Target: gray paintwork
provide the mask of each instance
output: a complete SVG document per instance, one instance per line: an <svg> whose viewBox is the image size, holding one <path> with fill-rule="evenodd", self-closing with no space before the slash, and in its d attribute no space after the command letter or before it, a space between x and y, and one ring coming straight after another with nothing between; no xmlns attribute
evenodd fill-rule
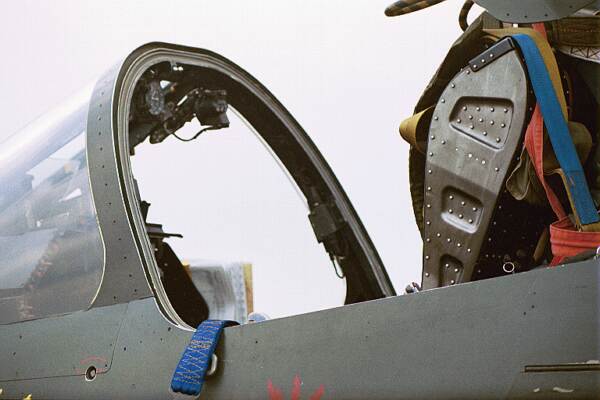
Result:
<svg viewBox="0 0 600 400"><path fill-rule="evenodd" d="M218 353L219 361L217 374L208 380L202 399L268 399L268 380L288 394L295 376L301 378L303 399L324 384L324 399L398 399L579 398L586 399L599 398L600 389L598 320L598 296L599 262L595 260L574 265L547 269L347 306L319 312L226 329ZM168 390L171 373L191 333L178 330L161 316L153 299L132 301L124 312L122 305L100 308L94 311L123 320L117 336L113 318L101 319L92 325L92 312L78 313L91 322L80 330L82 338L97 330L107 337L98 349L100 355L106 343L115 343L110 369L89 383L82 375L3 382L4 398L13 399L32 393L34 399L58 398L69 399L164 399L173 397ZM89 355L82 346L68 346L54 337L38 349L56 360L63 352L72 355L73 362ZM524 372L527 366L562 366L566 368L580 367L588 371ZM8 328L17 333L18 329L4 326L0 330L3 338Z"/></svg>
<svg viewBox="0 0 600 400"><path fill-rule="evenodd" d="M595 2L595 0L475 0L476 3L484 8L496 18L502 21L514 23L530 23L560 19L573 14L582 8Z"/></svg>
<svg viewBox="0 0 600 400"><path fill-rule="evenodd" d="M523 373L526 366L584 363L600 359L598 336L598 291L599 265L596 260L580 264L536 271L343 307L325 311L226 330L220 377L206 387L206 398L249 399L265 399L267 380L289 393L293 376L302 377L303 399L322 384L326 387L323 399L482 399L505 398L600 398L600 372ZM554 388L572 390L567 396ZM597 360L591 367L598 367Z"/></svg>
<svg viewBox="0 0 600 400"><path fill-rule="evenodd" d="M304 315L226 329L217 353L219 357L217 374L208 381L202 398L229 399L265 399L269 380L287 394L296 375L302 380L303 399L323 384L324 399L455 398L563 398L566 389L570 398L594 398L600 386L596 363L588 363L598 359L598 264L597 260L561 268L537 270L533 272L352 305ZM3 399L19 399L31 393L34 399L166 399L176 396L169 391L170 377L193 331L178 319L164 295L139 217L136 194L128 165L127 142L124 127L131 87L146 64L163 58L208 64L235 73L240 72L212 53L164 44L143 46L98 82L91 104L88 131L88 156L92 189L105 246L106 266L101 288L91 308L72 314L0 326L0 384ZM305 143L313 162L322 169L343 210L376 272L384 293L393 293L380 261L330 169L296 122L268 92L245 75L236 77L254 86L256 96L285 118L288 129ZM524 373L525 366L580 365L591 371ZM86 381L85 370L93 365L99 373L94 380Z"/></svg>
<svg viewBox="0 0 600 400"><path fill-rule="evenodd" d="M118 136L113 128L113 116L117 105L114 99L115 82L120 68L114 67L99 79L93 91L88 118L87 149L91 187L105 250L105 268L102 285L92 307L100 307L117 303L123 303L152 295L142 264L135 237L130 227L125 198L122 187L122 176L116 154Z"/></svg>
<svg viewBox="0 0 600 400"><path fill-rule="evenodd" d="M0 349L0 382L72 375L82 375L89 366L87 360L93 361L99 369L110 369L113 350L128 304L119 304L113 306L78 312L66 315L0 326L0 335L2 342Z"/></svg>
<svg viewBox="0 0 600 400"><path fill-rule="evenodd" d="M332 171L300 126L278 101L259 83L233 63L211 52L166 44L156 43L141 47L99 79L94 89L90 103L87 134L87 154L92 192L104 246L105 267L100 288L89 310L0 326L0 387L3 391L3 398L20 398L31 392L35 398L117 398L121 397L158 398L170 397L169 384L172 372L193 331L179 317L172 308L158 277L158 271L139 207L139 198L129 164L127 121L133 88L138 78L149 66L161 61L183 62L216 69L247 86L256 99L267 107L271 113L281 119L291 136L300 143L313 165L334 195L335 203L353 232L383 295L393 295L394 291L381 262L361 223ZM85 380L85 371L92 366L99 373L92 383Z"/></svg>
<svg viewBox="0 0 600 400"><path fill-rule="evenodd" d="M0 334L9 351L13 348L26 353L17 358L21 360L20 364L3 365L1 387L4 391L2 399L20 399L31 393L34 399L166 399L173 397L169 392L171 376L182 352L192 335L192 331L179 329L164 318L153 297L122 304L97 308L63 317L57 317L0 327ZM85 379L85 370L92 365L100 372L92 382ZM27 375L30 379L4 379L6 373L13 375L15 370ZM35 373L22 372L33 369ZM35 363L41 365L36 369Z"/></svg>

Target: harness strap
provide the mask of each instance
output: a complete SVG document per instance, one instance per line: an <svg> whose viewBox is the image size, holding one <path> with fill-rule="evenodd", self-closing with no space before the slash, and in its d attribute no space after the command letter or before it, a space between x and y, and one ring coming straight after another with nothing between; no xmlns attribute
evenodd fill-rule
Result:
<svg viewBox="0 0 600 400"><path fill-rule="evenodd" d="M543 163L544 151L544 121L539 106L536 105L529 125L526 132L525 139L525 146L528 152L538 178L546 194L547 199L552 209L559 219L566 217L567 215L560 201L554 191L546 181L545 176Z"/></svg>
<svg viewBox="0 0 600 400"><path fill-rule="evenodd" d="M209 369L211 360L218 343L219 337L226 326L238 325L234 321L211 320L204 320L197 329L183 353L181 358L173 374L171 382L171 389L175 392L196 396L201 393L202 388L207 371Z"/></svg>
<svg viewBox="0 0 600 400"><path fill-rule="evenodd" d="M544 121L540 107L537 103L525 137L525 146L529 154L538 177L546 193L548 201L558 218L557 222L551 224L549 232L553 257L551 265L557 265L563 262L565 258L574 256L584 251L596 248L600 243L600 232L582 232L578 231L569 217L564 210L555 193L545 180L545 174L543 166ZM540 36L546 37L546 32L543 24L534 24L534 28ZM547 51L541 53L548 66L548 59L555 62L553 55ZM556 83L558 76L549 68L555 91L557 87ZM548 43L542 43L543 48L549 49ZM556 94L563 93L559 90Z"/></svg>
<svg viewBox="0 0 600 400"><path fill-rule="evenodd" d="M546 39L544 34L529 28L506 28L504 29L486 29L485 32L495 37L500 38L510 36L516 40L516 35L523 35L527 36L536 48L541 57L543 63L542 65L551 79L551 85L554 89L556 97L560 105L565 120L568 119L568 111L562 83L557 62L551 47ZM525 61L527 62L527 57Z"/></svg>
<svg viewBox="0 0 600 400"><path fill-rule="evenodd" d="M564 219L567 215L558 197L550 186L546 181L543 163L544 151L544 121L538 104L537 103L525 136L525 146L533 165L537 176L546 194L548 202L559 220ZM547 65L550 63L547 59L554 60L554 57L547 53L548 49L545 42L547 41L548 37L544 23L533 24L533 30L543 37L544 41L538 40L538 46L541 46L547 50L542 54ZM562 93L562 86L557 87L557 83L563 85L560 79L556 82L558 74L550 73L556 93Z"/></svg>
<svg viewBox="0 0 600 400"><path fill-rule="evenodd" d="M565 185L578 225L585 229L585 225L597 224L600 219L587 185L586 178L574 145L565 119L566 107L562 107L543 57L536 43L529 35L520 33L512 36L519 46L524 57L531 81L538 103L539 108L544 118L550 141L562 171L561 176Z"/></svg>

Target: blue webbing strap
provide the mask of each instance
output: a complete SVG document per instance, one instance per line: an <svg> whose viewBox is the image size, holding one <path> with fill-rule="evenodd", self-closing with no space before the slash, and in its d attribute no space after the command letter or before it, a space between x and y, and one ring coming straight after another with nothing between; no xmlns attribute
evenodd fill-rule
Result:
<svg viewBox="0 0 600 400"><path fill-rule="evenodd" d="M560 105L544 60L534 40L525 34L517 34L512 36L520 47L539 106L543 116L552 147L562 170L565 175L573 206L581 224L586 225L600 221L599 216L589 190L581 163L579 159Z"/></svg>
<svg viewBox="0 0 600 400"><path fill-rule="evenodd" d="M217 346L219 338L224 327L237 324L231 321L211 320L204 320L197 329L185 350L174 372L171 382L171 389L175 392L196 396L200 394L206 373L210 365L213 354Z"/></svg>

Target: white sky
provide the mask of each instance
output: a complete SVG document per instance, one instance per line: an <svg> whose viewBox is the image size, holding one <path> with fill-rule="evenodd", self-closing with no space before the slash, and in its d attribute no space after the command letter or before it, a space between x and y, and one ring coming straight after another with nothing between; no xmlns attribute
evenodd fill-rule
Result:
<svg viewBox="0 0 600 400"><path fill-rule="evenodd" d="M87 1L19 1L4 5L0 41L4 56L0 65L0 113L3 117L2 139L73 93L139 45L152 41L163 41L210 49L231 59L265 84L301 123L331 165L361 217L376 246L399 294L410 281L420 281L421 244L412 213L408 184L407 146L396 131L401 120L411 114L413 106L459 32L457 17L462 0L451 0L422 12L399 18L386 18L382 12L390 0L320 1L316 0L224 1ZM139 171L141 189L153 204L153 220L165 224L166 229L185 233L186 239L200 241L174 245L181 257L252 261L255 265L257 308L277 316L340 304L341 288L328 263L292 272L280 268L323 256L300 237L311 238L312 232L297 233L292 226L304 226L304 211L291 203L293 192L279 188L279 174L261 164L260 150L235 126L226 137L217 132L186 148L176 143L166 146L160 156L170 169L161 173L169 178L163 187L157 182L144 187L141 177L156 176L157 149L140 152ZM242 234L232 235L232 229L215 229L225 212L223 225L239 223ZM191 199L198 199L200 219L192 220L188 212L196 205ZM281 219L298 212L299 219L282 227ZM193 227L210 229L196 238ZM280 299L291 293L290 306ZM282 239L288 230L295 240ZM223 170L223 180L214 177Z"/></svg>

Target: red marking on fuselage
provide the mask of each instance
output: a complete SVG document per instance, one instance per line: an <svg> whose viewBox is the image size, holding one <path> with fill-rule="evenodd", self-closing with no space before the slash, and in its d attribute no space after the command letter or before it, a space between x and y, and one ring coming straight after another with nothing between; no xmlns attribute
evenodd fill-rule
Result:
<svg viewBox="0 0 600 400"><path fill-rule="evenodd" d="M267 388L269 393L269 399L272 400L283 400L283 395L281 391L281 390L274 386L271 380L268 380L267 384Z"/></svg>
<svg viewBox="0 0 600 400"><path fill-rule="evenodd" d="M301 385L301 381L298 375L296 375L293 380L293 384L291 394L291 400L299 400L300 398Z"/></svg>
<svg viewBox="0 0 600 400"><path fill-rule="evenodd" d="M321 385L311 396L309 400L320 400L322 396L324 393L324 385Z"/></svg>
<svg viewBox="0 0 600 400"><path fill-rule="evenodd" d="M284 400L282 391L273 384L272 380L269 379L267 382L267 388L269 396L269 400ZM296 375L293 380L292 384L292 388L290 396L290 400L300 400L302 381L300 377ZM320 400L323 395L325 390L324 385L320 385L316 391L310 396L309 400Z"/></svg>

